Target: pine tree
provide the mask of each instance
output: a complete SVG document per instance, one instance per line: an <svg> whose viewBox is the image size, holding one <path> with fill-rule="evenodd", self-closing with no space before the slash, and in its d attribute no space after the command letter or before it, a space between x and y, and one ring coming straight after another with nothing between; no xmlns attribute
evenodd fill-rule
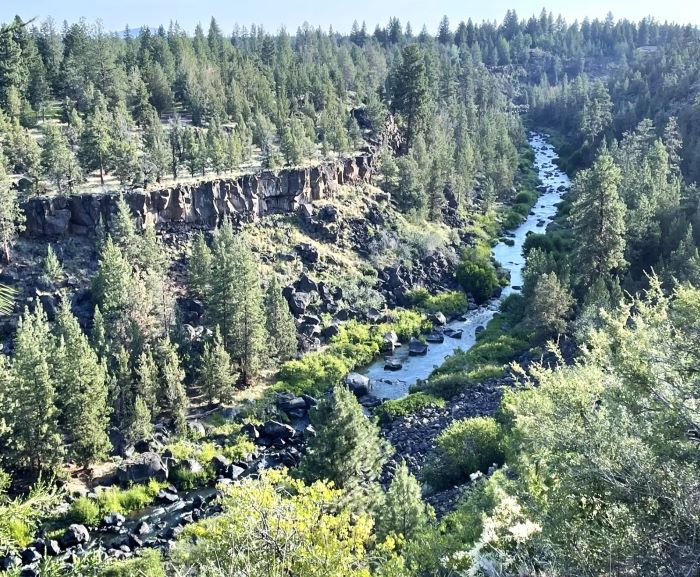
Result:
<svg viewBox="0 0 700 577"><path fill-rule="evenodd" d="M144 125L143 139L144 151L143 159L144 165L144 173L146 177L153 179L158 183L160 183L168 167L169 153L168 144L165 133L159 118L155 110L151 108L150 112L147 116Z"/></svg>
<svg viewBox="0 0 700 577"><path fill-rule="evenodd" d="M390 445L380 435L378 426L364 415L362 408L352 392L343 385L335 385L331 395L323 398L316 408L311 411L310 420L317 433L315 437L310 440L307 451L300 464L300 472L304 479L309 482L321 479L332 481L337 487L345 490L351 499L362 500L362 495L377 482L390 453Z"/></svg>
<svg viewBox="0 0 700 577"><path fill-rule="evenodd" d="M136 230L132 214L130 209L123 194L117 196L114 215L110 224L110 232L112 240L121 250L124 255L134 257L139 251L137 244L137 237Z"/></svg>
<svg viewBox="0 0 700 577"><path fill-rule="evenodd" d="M166 337L160 341L158 348L158 361L160 373L160 404L174 429L177 434L184 434L186 426L187 397L184 382L185 374L181 367L176 346Z"/></svg>
<svg viewBox="0 0 700 577"><path fill-rule="evenodd" d="M155 415L159 412L158 397L158 367L152 353L150 350L143 351L139 357L136 369L137 378L136 383L136 392L137 396L145 405L151 415Z"/></svg>
<svg viewBox="0 0 700 577"><path fill-rule="evenodd" d="M599 279L604 279L614 272L622 269L625 264L624 256L625 242L625 206L618 193L621 173L608 152L603 150L591 168L579 173L572 186L572 193L574 197L570 220L573 233L576 243L572 259L572 269L578 272L578 283L587 289Z"/></svg>
<svg viewBox="0 0 700 577"><path fill-rule="evenodd" d="M59 430L56 392L51 365L55 344L51 336L46 315L39 304L33 314L26 310L18 326L12 363L13 387L10 393L14 411L12 417L11 434L14 464L18 468L25 468L33 474L54 471L61 461L63 454L63 444Z"/></svg>
<svg viewBox="0 0 700 577"><path fill-rule="evenodd" d="M87 116L81 137L80 156L82 167L88 171L99 170L101 184L104 185L104 171L107 164L111 145L110 125L112 120L107 109L107 105L102 93L97 92L92 111Z"/></svg>
<svg viewBox="0 0 700 577"><path fill-rule="evenodd" d="M44 140L42 144L41 160L44 176L55 184L59 192L63 192L67 188L72 191L73 186L82 182L83 178L76 158L60 128L49 123L44 130Z"/></svg>
<svg viewBox="0 0 700 577"><path fill-rule="evenodd" d="M212 253L206 242L204 235L201 231L197 231L193 239L191 252L188 261L189 286L188 286L190 294L205 301L208 299L211 287L212 261Z"/></svg>
<svg viewBox="0 0 700 577"><path fill-rule="evenodd" d="M527 313L527 324L541 338L546 338L553 334L558 335L564 332L574 302L568 290L562 285L554 272L549 272L542 275L536 284L529 305Z"/></svg>
<svg viewBox="0 0 700 577"><path fill-rule="evenodd" d="M93 293L95 304L99 307L107 328L107 334L111 337L118 336L113 332L117 329L124 329L123 325L128 319L128 313L133 304L132 299L134 292L134 280L132 274L131 266L117 245L108 236L102 248L98 262L98 271L93 283Z"/></svg>
<svg viewBox="0 0 700 577"><path fill-rule="evenodd" d="M57 283L63 276L64 272L60 262L51 244L48 244L47 249L47 254L43 263L44 274L50 283Z"/></svg>
<svg viewBox="0 0 700 577"><path fill-rule="evenodd" d="M220 127L217 120L213 119L206 131L206 155L213 170L218 174L222 172L226 163L226 152L224 138Z"/></svg>
<svg viewBox="0 0 700 577"><path fill-rule="evenodd" d="M230 222L226 222L216 233L212 249L213 259L211 288L211 296L209 302L209 315L212 322L221 328L224 346L234 360L240 365L242 383L248 384L257 374L260 367L264 348L264 316L262 306L262 295L255 260L249 246L240 237L235 235Z"/></svg>
<svg viewBox="0 0 700 577"><path fill-rule="evenodd" d="M153 429L152 422L152 415L146 403L141 396L137 395L134 402L134 406L130 424L127 431L126 440L132 444L149 437Z"/></svg>
<svg viewBox="0 0 700 577"><path fill-rule="evenodd" d="M55 357L56 371L56 390L63 402L63 409L60 420L65 436L72 440L70 447L70 454L79 464L84 465L106 457L110 444L107 432L109 421L107 402L108 393L104 368L80 327L77 320L70 310L69 300L65 299L57 315L57 330L60 341Z"/></svg>
<svg viewBox="0 0 700 577"><path fill-rule="evenodd" d="M685 236L679 243L678 247L670 255L664 272L668 283L675 281L681 283L689 283L694 286L700 287L700 254L693 238L693 227L689 225Z"/></svg>
<svg viewBox="0 0 700 577"><path fill-rule="evenodd" d="M112 369L109 376L109 394L110 404L112 408L113 420L116 425L123 431L127 430L132 417L134 397L133 390L133 376L130 364L129 352L121 345L112 361Z"/></svg>
<svg viewBox="0 0 700 577"><path fill-rule="evenodd" d="M404 134L405 142L404 151L410 150L416 137L424 128L428 116L430 96L424 56L418 45L412 44L405 47L402 52L401 62L394 74L392 86L392 105L395 111L401 115L404 123Z"/></svg>
<svg viewBox="0 0 700 577"><path fill-rule="evenodd" d="M93 317L93 322L90 340L92 346L101 362L106 362L108 351L105 325L103 317L99 306L96 306Z"/></svg>
<svg viewBox="0 0 700 577"><path fill-rule="evenodd" d="M381 541L391 534L400 535L409 541L426 525L433 513L431 508L422 501L420 485L416 479L409 471L405 461L402 461L396 470L393 478L385 495L383 506L380 511L377 526L377 533Z"/></svg>
<svg viewBox="0 0 700 577"><path fill-rule="evenodd" d="M16 238L18 233L24 230L25 217L24 213L20 207L16 190L10 186L7 180L6 169L6 161L0 148L0 242L2 243L3 261L8 265L11 261L11 257L10 250Z"/></svg>
<svg viewBox="0 0 700 577"><path fill-rule="evenodd" d="M234 373L230 357L223 345L220 329L216 326L213 341L205 343L200 370L199 381L203 393L211 405L217 399L222 403L227 403L232 401L237 376Z"/></svg>
<svg viewBox="0 0 700 577"><path fill-rule="evenodd" d="M268 340L268 349L270 356L282 361L290 360L297 354L297 341L295 321L288 304L282 293L280 284L277 276L273 275L266 290L264 302Z"/></svg>

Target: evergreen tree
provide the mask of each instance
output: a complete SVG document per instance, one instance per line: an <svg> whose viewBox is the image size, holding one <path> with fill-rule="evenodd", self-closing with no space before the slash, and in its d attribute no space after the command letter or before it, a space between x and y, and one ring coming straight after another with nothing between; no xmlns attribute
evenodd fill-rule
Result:
<svg viewBox="0 0 700 577"><path fill-rule="evenodd" d="M624 256L625 242L625 206L617 192L621 176L620 169L615 165L611 156L607 151L603 150L590 169L580 172L571 187L574 198L570 219L572 230L576 243L572 259L572 269L577 272L579 284L588 288L599 279L605 279L611 274L622 269L625 264Z"/></svg>
<svg viewBox="0 0 700 577"><path fill-rule="evenodd" d="M0 148L0 241L2 244L3 258L4 264L9 264L11 260L10 250L15 240L18 233L24 230L25 215L20 207L16 190L8 184L5 169L5 159Z"/></svg>
<svg viewBox="0 0 700 577"><path fill-rule="evenodd" d="M87 116L81 137L80 156L82 167L88 171L99 170L101 184L104 185L104 170L108 161L111 144L110 124L112 120L107 109L107 104L102 94L98 92L91 112Z"/></svg>
<svg viewBox="0 0 700 577"><path fill-rule="evenodd" d="M676 250L671 253L664 271L668 282L676 281L682 283L689 283L696 287L700 287L700 254L693 238L693 227L689 225L685 236L680 242Z"/></svg>
<svg viewBox="0 0 700 577"><path fill-rule="evenodd" d="M139 357L136 369L137 378L136 383L136 392L137 396L145 406L150 415L156 416L159 411L158 398L159 378L158 367L151 351L149 349L142 352Z"/></svg>
<svg viewBox="0 0 700 577"><path fill-rule="evenodd" d="M364 495L374 487L390 454L390 445L380 435L378 426L364 415L362 408L352 392L345 385L335 385L331 395L323 398L316 408L311 411L310 416L311 423L318 433L310 440L307 451L300 464L300 473L307 482L322 479L332 481L336 486L345 490L350 500L362 501Z"/></svg>
<svg viewBox="0 0 700 577"><path fill-rule="evenodd" d="M182 435L186 429L187 396L184 383L185 374L180 365L180 360L175 346L167 336L160 341L158 348L158 360L160 375L160 404L176 433Z"/></svg>
<svg viewBox="0 0 700 577"><path fill-rule="evenodd" d="M71 440L70 455L83 465L105 458L111 445L106 431L110 422L107 401L108 394L105 370L81 329L76 318L71 314L69 301L65 298L57 316L57 329L60 341L54 361L56 365L55 377L57 393L63 401L63 408L60 420L65 436Z"/></svg>
<svg viewBox="0 0 700 577"><path fill-rule="evenodd" d="M146 403L140 395L137 395L134 402L134 406L130 424L126 436L127 442L132 444L149 437L153 429L151 420L152 416L150 411Z"/></svg>
<svg viewBox="0 0 700 577"><path fill-rule="evenodd" d="M213 259L209 316L212 322L220 327L225 348L240 367L242 383L248 384L257 374L260 367L264 350L264 327L263 300L257 270L257 266L251 250L245 241L234 233L230 222L226 222L216 233L212 249Z"/></svg>
<svg viewBox="0 0 700 577"><path fill-rule="evenodd" d="M115 356L112 360L112 369L109 375L109 396L113 419L114 423L123 431L127 431L133 415L133 404L134 400L133 387L133 376L130 364L129 354L125 347L121 346L117 351Z"/></svg>
<svg viewBox="0 0 700 577"><path fill-rule="evenodd" d="M168 167L169 153L169 147L163 127L155 110L151 109L144 122L143 143L144 151L143 158L143 170L147 179L151 179L158 183L160 183Z"/></svg>
<svg viewBox="0 0 700 577"><path fill-rule="evenodd" d="M26 310L18 325L12 366L13 387L9 393L14 410L11 420L11 435L14 465L18 468L25 468L34 475L44 472L53 472L60 463L63 455L63 445L59 429L56 392L51 366L55 344L51 336L46 316L40 304L32 314Z"/></svg>
<svg viewBox="0 0 700 577"><path fill-rule="evenodd" d="M96 306L94 312L92 329L90 339L91 344L101 362L106 362L108 350L107 347L107 340L104 320L99 306Z"/></svg>
<svg viewBox="0 0 700 577"><path fill-rule="evenodd" d="M562 286L557 276L553 271L545 274L536 282L527 314L528 325L541 337L546 337L563 333L566 327L566 322L570 315L573 304L573 299L566 288Z"/></svg>
<svg viewBox="0 0 700 577"><path fill-rule="evenodd" d="M277 276L273 275L267 287L264 302L268 340L268 350L271 356L283 362L294 357L297 352L297 341L295 321L288 304L282 293L280 284Z"/></svg>
<svg viewBox="0 0 700 577"><path fill-rule="evenodd" d="M217 399L222 403L227 403L232 401L236 377L234 373L230 357L223 345L220 329L216 326L213 341L205 343L199 377L199 384L210 405Z"/></svg>
<svg viewBox="0 0 700 577"><path fill-rule="evenodd" d="M395 471L394 476L385 495L383 506L380 511L377 526L377 534L381 540L392 534L403 536L407 540L411 539L425 527L433 513L430 507L422 501L420 484L409 471L404 460Z"/></svg>
<svg viewBox="0 0 700 577"><path fill-rule="evenodd" d="M226 163L226 153L224 137L218 122L215 118L210 124L206 132L206 155L211 166L216 173L220 174L223 170Z"/></svg>
<svg viewBox="0 0 700 577"><path fill-rule="evenodd" d="M78 166L77 160L60 128L49 123L44 130L44 140L42 144L41 161L44 176L54 183L59 192L63 192L67 187L70 192L76 184L82 182L83 178Z"/></svg>
<svg viewBox="0 0 700 577"><path fill-rule="evenodd" d="M93 281L93 296L96 304L99 308L108 329L107 334L111 337L116 337L126 329L125 324L128 320L128 314L133 304L134 284L131 266L117 245L108 236L98 258L98 272Z"/></svg>
<svg viewBox="0 0 700 577"><path fill-rule="evenodd" d="M193 239L191 252L188 260L189 292L195 297L207 301L211 287L212 276L212 253L206 242L204 235L201 231L197 231Z"/></svg>
<svg viewBox="0 0 700 577"><path fill-rule="evenodd" d="M405 151L410 150L416 137L424 128L429 112L429 102L430 96L424 56L418 45L412 44L405 47L402 52L401 61L393 76L392 91L392 108L400 114L403 120L404 128Z"/></svg>

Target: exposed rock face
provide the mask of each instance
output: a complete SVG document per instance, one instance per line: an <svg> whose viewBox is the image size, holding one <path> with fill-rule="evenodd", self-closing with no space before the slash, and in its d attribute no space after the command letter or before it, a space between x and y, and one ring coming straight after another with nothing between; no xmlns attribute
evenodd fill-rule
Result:
<svg viewBox="0 0 700 577"><path fill-rule="evenodd" d="M195 184L180 184L172 187L144 192L130 192L125 195L129 206L142 224L151 223L161 230L183 225L213 228L220 224L226 216L235 221L254 221L267 214L295 212L302 204L312 201L332 198L340 185L371 182L372 170L372 156L366 155L341 161L327 163L311 168L297 168L260 172L233 179L221 179ZM91 235L101 223L108 226L113 215L119 193L102 194L76 194L67 196L39 197L28 200L23 207L27 218L25 235L42 238L52 238L70 235Z"/></svg>

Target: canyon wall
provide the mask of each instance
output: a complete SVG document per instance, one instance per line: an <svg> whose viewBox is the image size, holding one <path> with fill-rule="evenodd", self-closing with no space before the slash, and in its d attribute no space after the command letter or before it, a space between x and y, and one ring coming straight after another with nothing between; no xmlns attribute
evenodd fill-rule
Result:
<svg viewBox="0 0 700 577"><path fill-rule="evenodd" d="M332 198L340 185L370 183L372 175L372 156L365 155L308 168L294 168L264 171L235 178L226 178L192 184L178 184L166 188L125 193L125 198L140 224L151 223L162 231L186 225L202 228L215 228L228 216L235 222L245 221L250 222L269 214L295 212L301 204L315 200ZM31 198L22 205L27 218L25 235L36 238L53 238L74 235L93 235L101 223L108 227L120 193L88 193Z"/></svg>

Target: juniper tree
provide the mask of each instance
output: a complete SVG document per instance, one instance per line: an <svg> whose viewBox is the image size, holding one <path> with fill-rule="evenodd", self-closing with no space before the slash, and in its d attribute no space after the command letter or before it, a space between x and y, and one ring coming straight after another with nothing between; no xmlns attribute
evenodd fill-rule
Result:
<svg viewBox="0 0 700 577"><path fill-rule="evenodd" d="M282 293L280 284L277 276L273 275L266 289L264 303L268 341L268 349L270 356L282 361L290 360L297 354L297 341L295 321L288 304Z"/></svg>
<svg viewBox="0 0 700 577"><path fill-rule="evenodd" d="M212 342L205 343L202 358L199 377L199 384L210 405L217 399L222 403L231 402L237 377L234 372L230 356L223 345L220 329L217 325Z"/></svg>
<svg viewBox="0 0 700 577"><path fill-rule="evenodd" d="M44 140L42 144L41 161L44 176L55 184L59 192L63 192L67 187L70 191L75 184L82 182L83 178L76 158L60 128L49 123L44 129Z"/></svg>
<svg viewBox="0 0 700 577"><path fill-rule="evenodd" d="M55 344L51 335L47 319L42 307L38 305L33 313L26 310L18 325L12 362L12 372L13 386L10 393L13 409L11 420L12 459L16 468L25 468L31 473L36 475L45 472L53 472L60 463L63 455L63 445L59 428L56 392L51 366Z"/></svg>
<svg viewBox="0 0 700 577"><path fill-rule="evenodd" d="M321 400L317 407L310 412L310 420L317 433L309 442L307 451L300 464L300 473L307 482L323 479L331 481L338 487L345 490L349 499L355 501L362 507L366 505L367 497L376 493L377 484L383 467L391 452L391 445L380 436L379 427L364 415L362 408L352 392L345 385L335 385L331 394Z"/></svg>
<svg viewBox="0 0 700 577"><path fill-rule="evenodd" d="M60 422L65 435L71 440L69 454L83 466L106 457L110 445L107 430L109 424L108 395L105 370L81 329L75 316L71 313L69 301L65 298L57 317L57 331L60 341L54 360L56 389L62 400L62 410Z"/></svg>

